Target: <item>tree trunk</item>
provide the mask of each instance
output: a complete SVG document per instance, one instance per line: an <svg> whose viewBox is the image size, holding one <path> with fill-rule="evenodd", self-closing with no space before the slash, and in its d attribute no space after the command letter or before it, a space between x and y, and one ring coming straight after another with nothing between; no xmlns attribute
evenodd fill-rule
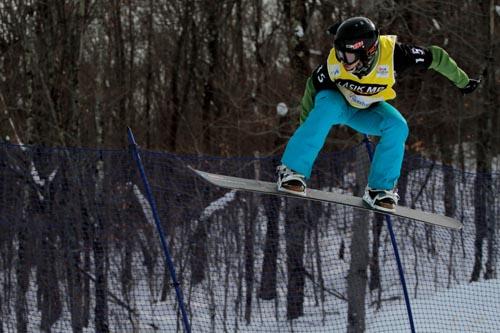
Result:
<svg viewBox="0 0 500 333"><path fill-rule="evenodd" d="M134 247L134 242L132 237L124 236L123 252L121 258L121 265L120 280L121 284L122 294L129 306L132 299L133 285L133 272L132 274L133 266L132 266ZM123 225L124 230L129 231L131 230Z"/></svg>
<svg viewBox="0 0 500 333"><path fill-rule="evenodd" d="M255 257L254 253L255 245L255 226L260 203L260 199L258 194L252 194L246 204L247 217L244 222L245 232L244 248L245 262L246 301L245 304L245 319L248 326L251 322L252 305L254 286L254 267ZM254 168L253 173L254 179L260 179L260 170L259 153L255 152L255 159L253 164Z"/></svg>
<svg viewBox="0 0 500 333"><path fill-rule="evenodd" d="M440 141L441 145L440 146L441 155L443 163L442 169L444 180L443 178L444 188L444 198L445 216L454 217L457 209L457 205L456 182L455 171L452 167L453 161L453 149L451 149L450 145L445 143L444 141ZM451 284L451 279L454 269L453 264L455 237L455 233L452 233L449 251L448 276L448 288Z"/></svg>
<svg viewBox="0 0 500 333"><path fill-rule="evenodd" d="M254 255L255 239L254 241L255 233L255 222L256 214L258 207L255 206L255 194L254 198L250 200L250 205L247 206L248 211L246 220L244 221L245 233L244 248L245 264L245 282L246 286L245 305L245 320L248 326L251 321L252 304L254 285Z"/></svg>
<svg viewBox="0 0 500 333"><path fill-rule="evenodd" d="M375 214L372 229L373 238L371 258L370 259L370 272L369 289L371 292L381 287L380 268L379 256L380 244L380 238L382 230L384 223L385 215L381 214Z"/></svg>
<svg viewBox="0 0 500 333"><path fill-rule="evenodd" d="M108 290L108 238L107 234L106 221L101 211L97 210L94 216L94 229L95 227L93 248L94 252L95 282L95 323L96 331L105 333L109 331L108 306L107 300ZM99 207L104 207L104 194L103 190L104 182L104 161L100 158L96 164L96 171L95 182L96 186L94 203Z"/></svg>
<svg viewBox="0 0 500 333"><path fill-rule="evenodd" d="M28 333L28 305L26 295L29 285L30 268L28 264L28 249L30 245L28 240L29 234L28 222L23 218L18 235L18 255L16 267L17 288L16 293L15 311L16 317L16 328L18 333Z"/></svg>
<svg viewBox="0 0 500 333"><path fill-rule="evenodd" d="M369 234L368 230L369 212L362 210L354 210L352 229L352 236L350 248L351 258L347 279L348 312L347 332L352 333L364 332L365 328L365 299L367 280L367 269L369 261L369 250L368 244ZM357 156L356 171L356 183L355 194L361 196L367 183L369 162L367 159L367 153L358 148Z"/></svg>
<svg viewBox="0 0 500 333"><path fill-rule="evenodd" d="M193 234L191 244L190 256L191 278L191 282L194 286L200 283L204 280L208 262L207 252L208 250L206 246L207 242L207 230L206 226L209 222L207 218L207 220L200 220Z"/></svg>
<svg viewBox="0 0 500 333"><path fill-rule="evenodd" d="M108 311L107 294L108 296L108 277L107 273L108 269L108 248L107 241L105 238L105 221L99 217L96 223L96 229L94 242L95 278L96 278L95 285L95 322L96 332L100 332L104 333L109 332Z"/></svg>
<svg viewBox="0 0 500 333"><path fill-rule="evenodd" d="M496 50L498 39L495 35L495 21L496 13L494 0L489 0L487 4L487 9L489 25L488 42L490 50L490 54L488 58L488 65L484 84L487 94L485 109L491 118L490 133L490 144L491 154L494 154L492 144L496 130L498 119L500 113L497 102L498 90L496 78L497 65L495 61L497 59L496 54ZM496 197L491 174L491 164L487 179L489 191L487 195L488 199L487 206L487 242L488 246L487 255L488 255L485 267L486 270L484 276L485 279L493 279L497 278L497 271L496 273L498 247L497 238L497 219L494 206ZM498 195L498 190L495 191Z"/></svg>
<svg viewBox="0 0 500 333"><path fill-rule="evenodd" d="M215 100L215 81L219 64L219 28L217 24L217 18L221 13L216 11L222 7L210 3L210 8L207 8L208 14L206 30L208 33L208 43L207 47L208 51L208 73L207 73L204 85L202 110L203 114L202 119L203 131L204 151L207 153L216 153L216 140L215 136L216 132L212 128L212 122L216 123L217 113L217 104Z"/></svg>
<svg viewBox="0 0 500 333"><path fill-rule="evenodd" d="M127 102L129 93L127 87L127 79L126 75L127 69L127 64L125 56L125 46L123 32L123 26L121 16L122 5L120 0L112 0L110 10L111 14L110 17L113 28L113 39L114 43L112 49L114 53L113 66L115 88L126 93L121 94L118 99L117 111L114 123L116 131L116 133L124 133L128 123ZM124 135L116 137L116 140L120 140Z"/></svg>
<svg viewBox="0 0 500 333"><path fill-rule="evenodd" d="M50 332L53 324L58 321L62 313L62 305L60 291L57 287L59 284L57 272L57 254L53 244L56 244L54 234L49 231L45 230L41 234L40 255L38 259L39 264L37 266L37 279L39 298L39 309L41 312L41 321L40 326L42 331L46 332ZM48 223L53 222L49 220Z"/></svg>
<svg viewBox="0 0 500 333"><path fill-rule="evenodd" d="M149 6L148 12L148 16L146 28L147 29L146 36L146 72L144 94L145 103L144 104L144 113L146 120L146 147L152 147L152 136L154 136L155 128L153 125L152 98L151 94L153 82L153 58L152 54L153 25L153 1L149 0L148 6ZM175 150L171 150L172 152Z"/></svg>
<svg viewBox="0 0 500 333"><path fill-rule="evenodd" d="M296 319L303 315L305 275L305 270L303 261L305 241L305 216L304 205L296 199L291 202L293 213L289 214L286 220L285 229L287 260L288 283L287 288L287 319L291 320Z"/></svg>
<svg viewBox="0 0 500 333"><path fill-rule="evenodd" d="M483 251L483 243L486 237L490 246L487 253L494 255L496 251L495 236L495 223L492 211L494 200L494 195L491 172L493 151L492 147L493 137L493 115L497 112L495 102L496 91L494 79L495 72L494 61L492 54L494 42L494 1L490 0L484 0L482 3L483 11L487 14L488 38L488 43L487 47L490 51L490 56L486 67L485 86L485 90L484 111L480 114L477 123L476 166L476 176L474 190L474 217L476 229L475 244L475 261L471 277L471 281L478 281L482 267ZM496 260L497 259L489 256L488 261L488 269L485 275L485 279L494 275ZM489 231L493 235L488 235Z"/></svg>
<svg viewBox="0 0 500 333"><path fill-rule="evenodd" d="M264 256L262 265L261 280L260 288L258 294L261 299L268 300L276 299L277 293L277 261L279 249L279 220L280 198L276 196L270 196L263 199L263 204L267 220L267 230L264 249Z"/></svg>
<svg viewBox="0 0 500 333"><path fill-rule="evenodd" d="M78 191L78 201L81 203L79 215L81 219L79 222L81 228L83 247L82 253L83 257L83 272L92 272L91 264L91 260L93 244L93 218L89 213L89 198L90 198L88 189L80 188ZM90 305L92 296L91 293L91 282L88 274L80 274L80 278L82 279L81 293L82 301L81 318L83 327L88 327L90 320ZM78 168L78 172L82 173L76 177L83 178L82 174L83 173L82 166L76 166L75 164L74 168ZM65 241L68 242L67 236L63 234L62 236ZM65 229L63 233L68 233Z"/></svg>
<svg viewBox="0 0 500 333"><path fill-rule="evenodd" d="M482 268L483 250L483 241L486 236L487 228L486 214L487 206L486 208L487 197L489 194L483 186L483 182L479 174L476 175L474 190L474 219L476 230L474 245L474 249L475 253L474 258L474 264L470 282L478 281L479 279Z"/></svg>
<svg viewBox="0 0 500 333"><path fill-rule="evenodd" d="M71 319L72 332L79 333L83 332L83 302L81 274L77 268L80 264L79 252L72 253L71 249L77 248L77 244L72 233L72 228L69 228L70 233L66 235L69 239L66 243L67 252L68 254L66 258L66 277L68 288L69 307Z"/></svg>

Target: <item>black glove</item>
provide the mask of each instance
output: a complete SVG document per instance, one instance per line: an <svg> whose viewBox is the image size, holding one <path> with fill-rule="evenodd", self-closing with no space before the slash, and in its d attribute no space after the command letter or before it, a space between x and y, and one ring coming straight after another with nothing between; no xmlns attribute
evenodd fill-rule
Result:
<svg viewBox="0 0 500 333"><path fill-rule="evenodd" d="M465 87L461 88L459 88L463 95L471 93L478 87L481 81L480 79L469 79L469 81Z"/></svg>

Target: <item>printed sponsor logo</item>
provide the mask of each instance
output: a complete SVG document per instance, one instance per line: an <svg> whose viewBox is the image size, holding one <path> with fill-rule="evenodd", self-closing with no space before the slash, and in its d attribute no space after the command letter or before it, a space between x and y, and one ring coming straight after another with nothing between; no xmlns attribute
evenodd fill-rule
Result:
<svg viewBox="0 0 500 333"><path fill-rule="evenodd" d="M353 44L346 44L346 48L349 49L357 50L358 49L364 47L364 42L362 41L358 41L360 42L357 42Z"/></svg>
<svg viewBox="0 0 500 333"><path fill-rule="evenodd" d="M376 76L376 77L385 78L389 77L389 66L387 65L380 65L377 67Z"/></svg>
<svg viewBox="0 0 500 333"><path fill-rule="evenodd" d="M354 94L353 93L350 97L351 101L355 104L357 104L362 107L365 108L369 107L372 104L364 100L358 96Z"/></svg>
<svg viewBox="0 0 500 333"><path fill-rule="evenodd" d="M368 96L372 96L377 94L386 89L388 85L374 84L363 84L355 81L349 80L337 80L336 82L339 87L345 88L349 90L358 95Z"/></svg>
<svg viewBox="0 0 500 333"><path fill-rule="evenodd" d="M329 73L331 77L336 77L340 75L340 68L338 64L334 64L336 65L331 66Z"/></svg>

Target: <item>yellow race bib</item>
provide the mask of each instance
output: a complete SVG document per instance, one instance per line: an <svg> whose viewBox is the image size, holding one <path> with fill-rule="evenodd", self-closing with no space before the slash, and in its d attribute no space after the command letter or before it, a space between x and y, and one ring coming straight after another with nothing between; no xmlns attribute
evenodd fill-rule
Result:
<svg viewBox="0 0 500 333"><path fill-rule="evenodd" d="M327 62L327 66L330 79L334 81L339 90L343 95L351 106L362 109L368 108L372 104L376 102L390 100L396 98L396 93L392 88L395 83L394 58L394 50L397 37L390 35L381 35L379 41L379 48L378 59L370 72L361 78L345 70L341 62L337 60L334 47L331 50Z"/></svg>

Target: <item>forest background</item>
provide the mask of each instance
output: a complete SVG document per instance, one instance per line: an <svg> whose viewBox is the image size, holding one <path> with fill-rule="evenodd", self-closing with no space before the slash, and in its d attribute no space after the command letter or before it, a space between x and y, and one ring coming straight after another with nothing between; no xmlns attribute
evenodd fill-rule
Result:
<svg viewBox="0 0 500 333"><path fill-rule="evenodd" d="M475 242L470 264L455 266L471 269L471 281L478 281L482 263L482 241L487 235L489 243L487 271L488 278L496 277L496 221L486 234L487 221L494 221L495 183L491 171L498 171L500 146L498 39L499 8L494 1L394 0L333 1L207 0L45 0L0 0L0 141L50 147L127 148L126 127L131 127L142 148L172 153L227 157L279 155L298 122L299 106L307 77L317 65L324 62L333 42L326 30L331 24L355 15L366 15L377 24L383 34L397 34L401 42L442 46L472 78L483 77L480 88L466 97L446 79L433 71L407 73L398 77L398 97L393 103L409 121L410 131L406 152L424 156L489 176L467 179L465 196L475 202L466 206L468 212L474 211ZM108 226L125 225L132 228L144 218L129 187L128 164L120 164L115 155L93 150L77 168L74 161L59 162L61 172L55 171L52 159L34 149L5 147L0 196L0 216L11 218L0 234L9 254L5 270L19 282L4 290L19 288L15 299L3 296L15 310L17 332L28 331L27 299L32 255L36 257L40 295L53 295L54 275L65 276L70 292L71 322L76 333L89 324L90 278L79 270L96 275L95 327L102 332L108 325L107 300L108 278L104 263L114 255L109 239L121 246L132 241L126 232L120 233ZM190 176L168 156L147 159L155 173L153 177L165 195L182 195L162 204L172 207L168 220L182 230L175 244L192 246L193 267L204 267L203 254L219 252L206 250L204 239L210 235L202 223L192 225L193 204L201 207L221 194L216 192L193 196L192 178L177 188L169 180ZM287 258L300 258L287 261L290 281L303 281L302 259L304 251L304 216L318 216L300 207L290 213L286 223ZM244 219L245 249L237 260L245 259L246 286L253 285L255 201L236 200L250 216ZM355 222L351 238L364 240L353 243L352 272L368 266L368 229ZM349 128L334 128L324 151L339 151L360 143L360 137ZM40 325L48 331L60 318L62 311L59 295L42 297L52 307L41 315ZM288 302L287 319L302 316L303 284L296 288L290 283L288 298L300 301ZM123 293L126 300L131 292L131 246L124 246ZM349 296L349 304L355 313L364 308L364 295L359 292ZM445 214L454 216L457 200L445 194ZM444 176L445 193L455 193L455 178ZM40 185L33 171L35 165L52 185ZM250 321L253 287L248 287L246 321ZM192 269L191 285L200 284L205 274ZM279 204L267 205L271 222L277 219ZM284 116L277 115L276 106L283 101L291 110ZM243 170L236 162L226 159L226 170ZM144 244L158 245L155 237L142 225L148 237ZM348 290L358 290L356 276L350 276ZM133 207L139 217L124 211L122 200ZM262 161L263 174L273 172L273 164ZM382 222L374 224L374 240L379 239ZM365 322L363 318L350 325L358 332ZM55 227L52 212L63 215ZM57 254L50 242L61 239ZM99 215L116 212L110 221ZM91 270L91 249L94 253L95 269ZM227 215L242 209L235 204L235 210L225 209ZM66 258L67 249L79 249ZM41 221L35 230L30 222ZM363 214L352 219L368 220Z"/></svg>
<svg viewBox="0 0 500 333"><path fill-rule="evenodd" d="M454 162L463 167L464 151L477 157L477 171L489 172L500 145L499 117L498 16L500 10L493 0L474 1L402 0L319 1L208 0L12 1L1 0L0 6L0 131L2 139L13 143L40 144L49 146L122 147L126 145L126 127L131 126L143 148L187 154L228 156L268 155L280 153L298 123L299 104L307 78L317 65L324 62L332 45L332 37L325 32L331 24L356 15L366 15L378 25L382 34L397 34L400 41L424 46L437 45L442 46L473 79L482 76L482 86L472 95L464 96L446 79L433 71L404 73L398 77L396 106L408 120L411 129L407 151L426 154L447 164ZM349 128L335 128L325 150L342 149L360 141ZM277 115L276 104L285 102L291 110L284 118Z"/></svg>

